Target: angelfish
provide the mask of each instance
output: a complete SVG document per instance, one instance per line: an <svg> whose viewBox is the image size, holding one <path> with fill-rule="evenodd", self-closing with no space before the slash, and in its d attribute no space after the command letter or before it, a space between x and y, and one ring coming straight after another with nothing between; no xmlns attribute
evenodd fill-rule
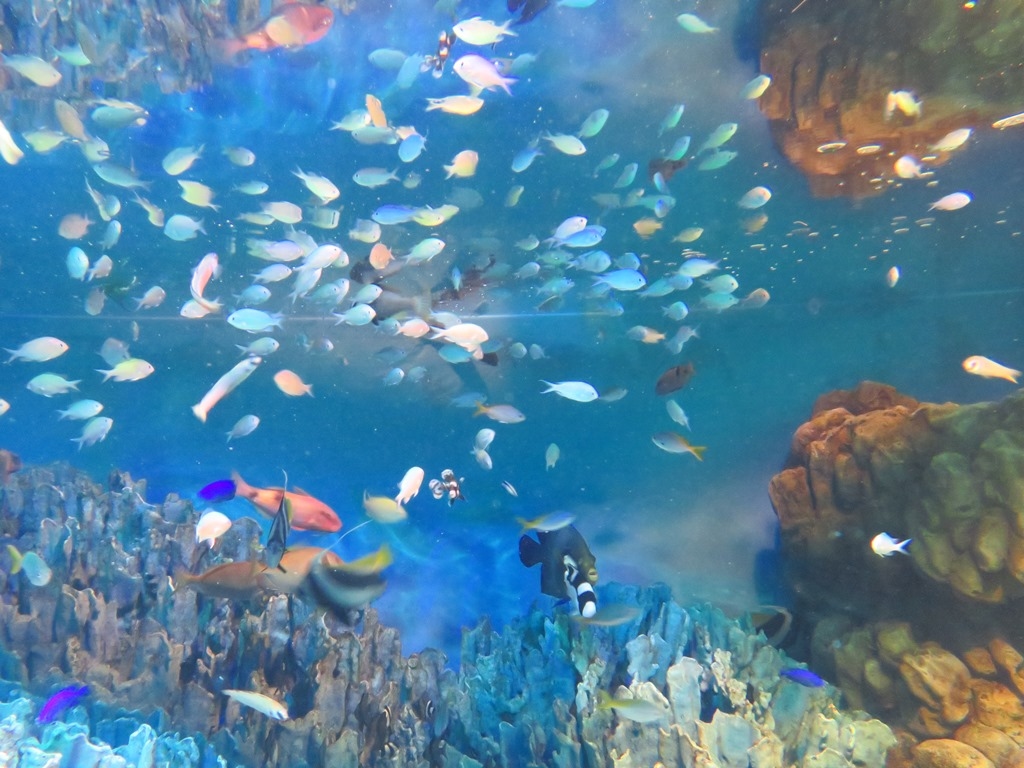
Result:
<svg viewBox="0 0 1024 768"><path fill-rule="evenodd" d="M584 576L571 556L564 554L563 559L565 567L565 579L567 591L576 596L577 606L580 616L587 618L593 617L597 609L596 595L592 585Z"/></svg>
<svg viewBox="0 0 1024 768"><path fill-rule="evenodd" d="M521 562L527 567L541 564L541 593L563 600L570 597L566 582L566 570L565 557L569 556L582 577L591 585L596 584L598 577L595 558L579 531L572 524L554 531L539 531L536 540L524 534L519 541L519 553Z"/></svg>

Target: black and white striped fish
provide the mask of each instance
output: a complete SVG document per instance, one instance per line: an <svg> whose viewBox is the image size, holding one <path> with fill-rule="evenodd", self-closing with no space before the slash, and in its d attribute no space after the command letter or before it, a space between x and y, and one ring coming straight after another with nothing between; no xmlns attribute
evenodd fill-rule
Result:
<svg viewBox="0 0 1024 768"><path fill-rule="evenodd" d="M597 608L596 594L591 583L581 573L574 559L566 554L563 559L565 566L565 581L570 596L575 595L579 612L582 617L589 618L595 615Z"/></svg>

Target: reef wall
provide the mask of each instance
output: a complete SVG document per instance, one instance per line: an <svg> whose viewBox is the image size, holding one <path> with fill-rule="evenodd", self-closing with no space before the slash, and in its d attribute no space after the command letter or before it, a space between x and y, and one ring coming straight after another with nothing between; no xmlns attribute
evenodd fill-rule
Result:
<svg viewBox="0 0 1024 768"><path fill-rule="evenodd" d="M779 519L789 579L800 600L800 609L816 621L809 651L814 668L831 673L853 706L867 709L903 730L903 760L917 766L938 765L935 750L967 755L966 747L980 751L984 759L947 764L1013 766L1024 765L1024 684L1021 674L1024 622L1020 599L1024 596L1024 390L999 402L968 405L920 403L885 386L866 381L853 390L830 393L816 402L811 419L796 431L786 468L771 480L769 492ZM907 555L877 556L869 543L880 532L913 539ZM948 743L928 746L930 739Z"/></svg>
<svg viewBox="0 0 1024 768"><path fill-rule="evenodd" d="M599 590L603 604L626 604L638 609L636 617L616 627L583 626L561 611L550 617L536 610L497 633L486 620L464 634L461 670L452 670L436 650L403 656L398 630L381 625L370 608L355 627L341 624L294 595L260 593L248 600L210 598L172 582L173 573L209 557L195 544L196 513L189 502L172 496L159 506L145 502L145 484L115 472L105 488L65 465L30 467L12 475L3 491L2 533L24 552L37 552L54 573L44 587L0 568L0 677L13 681L8 698L22 690L41 698L72 680L89 684L92 694L62 722L41 729L31 721L32 704L20 697L0 709L0 724L20 746L57 743L58 737L104 739L88 753L124 758L133 747L176 757L160 765L397 766L662 766L878 766L896 740L883 722L839 709L839 692L830 686L806 687L778 675L793 663L764 640L708 606L684 609L673 602L666 586L641 589L608 584ZM260 529L242 520L221 538L211 562L256 558ZM660 708L656 720L641 724L594 702L598 690L644 700ZM275 721L218 693L225 688L259 691L287 704L289 720ZM76 766L121 765L86 756Z"/></svg>

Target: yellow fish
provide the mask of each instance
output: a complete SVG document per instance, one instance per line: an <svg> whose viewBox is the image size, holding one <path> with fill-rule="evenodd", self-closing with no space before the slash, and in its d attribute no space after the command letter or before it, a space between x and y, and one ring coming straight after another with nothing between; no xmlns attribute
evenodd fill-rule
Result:
<svg viewBox="0 0 1024 768"><path fill-rule="evenodd" d="M1000 378L1016 384L1021 375L1021 371L1004 366L992 360L982 356L972 356L965 359L962 364L965 371L972 374L987 378Z"/></svg>

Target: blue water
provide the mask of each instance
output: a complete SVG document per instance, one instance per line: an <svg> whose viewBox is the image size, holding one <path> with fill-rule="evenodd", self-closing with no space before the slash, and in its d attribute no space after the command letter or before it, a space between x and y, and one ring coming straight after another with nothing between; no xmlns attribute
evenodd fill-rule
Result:
<svg viewBox="0 0 1024 768"><path fill-rule="evenodd" d="M1007 167L1024 134L981 132L937 174L943 191L970 189L974 203L922 229L912 224L942 192L909 182L867 201L817 200L773 145L757 105L734 96L756 72L747 38L686 36L674 22L676 2L599 3L587 10L553 7L495 48L495 57L535 52L539 59L508 94L486 93L484 110L469 118L424 111L425 99L466 91L450 69L439 81L424 74L406 91L366 60L380 46L432 54L437 32L449 22L423 3L403 2L340 15L327 39L300 51L253 55L244 66L219 68L213 86L180 95L134 94L151 114L146 126L105 134L116 162L133 165L153 189L143 193L167 211L205 219L208 235L186 244L169 241L120 190L102 184L73 147L0 169L0 340L6 348L43 334L62 337L72 349L57 361L0 366L0 394L12 407L0 420L0 443L31 463L67 460L103 479L113 466L148 480L151 502L173 492L186 496L235 469L256 485L278 485L282 476L334 506L348 530L363 520L362 492L391 494L408 466L423 466L429 479L448 466L464 477L467 501L450 508L424 490L409 505L409 521L389 530L369 525L339 543L343 557L356 557L389 540L397 555L379 611L402 632L407 652L433 644L455 655L461 628L487 613L500 625L539 599L538 575L518 563L516 518L569 508L596 555L602 581L668 582L679 600L711 600L731 612L786 599L772 564L776 527L765 487L786 458L790 437L820 393L873 378L922 400L966 402L1000 398L1012 385L966 376L959 361L977 353L1020 367L1022 305L1020 167ZM679 298L696 308L699 288L659 300L622 295L623 317L599 316L582 297L591 276L572 272L576 287L556 313L537 311L539 281L503 280L457 309L496 339L542 345L546 358L515 360L503 349L498 366L445 364L421 344L366 328L337 327L302 302L293 309L283 283L265 309L287 313L278 352L200 424L189 410L254 337L227 326L223 314L198 321L180 318L192 268L209 250L220 253L225 272L206 292L230 300L264 264L245 255L244 240L255 230L233 219L260 201L230 192L231 184L256 177L272 184L264 199L304 203L308 195L290 172L297 167L327 176L342 188L341 226L333 232L306 229L318 242L337 241L357 260L370 248L347 239L348 228L383 203L438 206L458 187L476 190L485 202L435 230L448 247L428 265L403 271L401 285L420 293L447 286L451 269L491 256L516 268L532 258L511 244L532 233L543 239L567 216L583 214L609 228L601 247L611 253L642 252L652 281L677 266L683 246L670 240L683 227L703 225L706 234L691 247L707 252L740 281L739 297L760 286L773 297L764 309L693 313L685 322L700 328L681 356L624 337L638 323L675 333L659 308ZM136 277L131 297L158 283L169 293L164 306L144 313L111 301L98 318L82 312L89 285L69 279L56 223L68 212L95 213L81 179L122 199L123 239L111 252L115 278ZM721 171L683 170L669 184L678 202L653 238L641 240L630 226L649 211L632 207L602 214L590 195L608 191L625 162L645 164L687 133L698 143L725 120L741 125L730 145L740 156ZM392 146L362 146L329 125L362 104L368 92L379 94L392 125L414 125L427 139L426 153L406 167ZM44 399L24 389L27 379L46 370L81 379L81 396L101 400L116 424L105 442L76 451L79 424L56 419L73 396ZM690 417L692 443L707 446L705 461L658 451L649 436L674 427L652 385L664 369L691 360L698 373L677 399ZM522 175L508 169L513 156L543 131L571 133L596 108L609 108L611 119L581 158L546 152ZM190 208L159 162L174 147L202 143L207 152L183 178L203 181L217 191L218 213ZM132 353L154 363L155 375L135 383L100 382L98 349L107 336L130 340L138 322ZM586 380L601 390L624 386L630 393L618 403L577 403L541 393L541 381ZM491 403L512 403L528 416L522 425L495 425L449 403L467 390L484 393ZM773 189L764 230L744 234L735 200L756 183ZM419 188L362 189L349 179L366 165L422 174ZM393 365L374 356L390 347L409 352L399 366L427 365L426 381L385 388L380 380ZM270 379L281 367L294 370L313 386L314 398L285 398ZM466 147L481 155L476 177L446 181L441 166ZM495 428L492 471L478 467L469 452L478 428ZM251 169L233 168L219 152L230 145L247 145L259 158ZM253 435L226 444L224 433L246 412L263 420ZM506 18L502 2L462 2L462 17ZM400 251L433 232L410 224L383 238ZM680 126L659 139L658 124L674 103L687 104ZM737 6L713 9L722 28L741 22ZM331 353L305 352L301 337L331 339ZM103 226L95 225L81 246L95 260ZM546 472L543 451L554 441L562 451L558 466ZM623 158L596 180L592 170L611 151ZM526 187L518 208L502 206L513 183ZM896 263L904 275L895 289L886 288L884 274ZM234 517L253 513L244 501L219 506ZM908 216L910 232L893 235L896 216ZM337 537L306 534L303 539L328 545Z"/></svg>

